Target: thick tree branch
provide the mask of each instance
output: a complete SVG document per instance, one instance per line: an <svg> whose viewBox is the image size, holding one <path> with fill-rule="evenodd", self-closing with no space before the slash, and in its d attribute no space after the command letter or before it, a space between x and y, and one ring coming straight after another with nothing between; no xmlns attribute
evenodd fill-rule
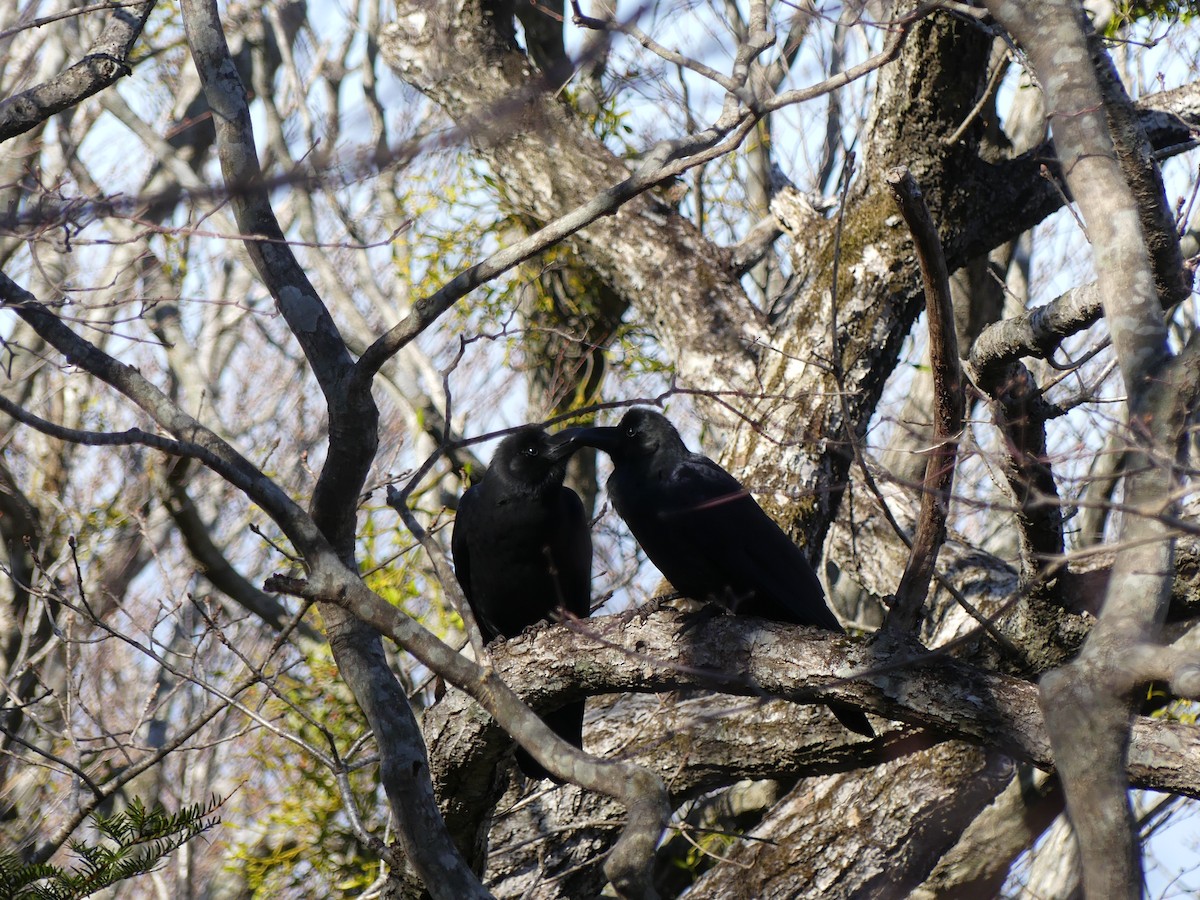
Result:
<svg viewBox="0 0 1200 900"><path fill-rule="evenodd" d="M1059 573L1064 546L1062 506L1050 464L1046 436L1046 421L1058 411L1044 400L1028 369L1022 363L1011 363L1001 374L989 369L989 375L1002 374L994 383L982 382L978 386L994 398L996 422L1005 440L1004 473L1017 507L1016 520L1019 530L1022 573L1032 597L1043 598L1054 586L1054 579Z"/></svg>
<svg viewBox="0 0 1200 900"><path fill-rule="evenodd" d="M999 896L1013 860L1030 847L1063 810L1064 798L1058 778L1022 767L1005 790L969 825L953 848L941 859L923 885L911 894L911 900L941 900Z"/></svg>
<svg viewBox="0 0 1200 900"><path fill-rule="evenodd" d="M723 853L732 863L712 868L690 892L691 897L716 900L740 896L769 897L790 896L801 872L810 894L826 900L853 900L864 897L906 897L918 886L942 852L1008 782L1012 764L1000 754L953 741L939 743L923 752L878 765L862 780L873 789L868 803L847 791L849 775L805 780L735 847ZM846 834L893 835L889 842L850 838ZM899 841L903 852L893 852Z"/></svg>
<svg viewBox="0 0 1200 900"><path fill-rule="evenodd" d="M986 328L972 346L969 355L969 368L972 380L981 385L1002 380L1005 366L1026 356L1048 360L1064 339L1086 329L1099 320L1102 310L1097 284L1093 282L1070 290L1054 300L1013 317L1006 318Z"/></svg>
<svg viewBox="0 0 1200 900"><path fill-rule="evenodd" d="M492 669L480 667L440 641L405 614L379 597L334 559L319 560L307 582L274 575L267 583L266 589L342 605L355 616L391 638L427 666L476 699L540 763L556 776L619 800L627 808L628 822L608 858L604 869L622 897L654 898L649 866L668 817L665 786L657 776L635 764L598 760L560 739Z"/></svg>
<svg viewBox="0 0 1200 900"><path fill-rule="evenodd" d="M1193 275L1185 268L1177 224L1167 197L1161 172L1152 152L1152 147L1133 104L1099 35L1092 31L1088 36L1088 44L1101 95L1104 100L1104 110L1121 170L1133 196L1146 243L1157 295L1164 310L1188 298Z"/></svg>
<svg viewBox="0 0 1200 900"><path fill-rule="evenodd" d="M987 7L1026 50L1041 82L1066 183L1082 214L1094 248L1100 296L1129 399L1131 421L1140 445L1130 456L1134 473L1127 480L1127 498L1148 511L1170 511L1175 478L1172 464L1183 420L1175 396L1166 404L1153 402L1168 354L1161 300L1156 292L1137 201L1121 169L1104 116L1104 102L1087 43L1086 24L1080 5L1066 2L1023 3L1016 0L989 0ZM1150 515L1125 517L1121 536L1127 547L1120 552L1099 621L1076 661L1043 677L1042 698L1072 821L1078 833L1087 892L1098 897L1141 897L1143 875L1127 796L1125 764L1134 683L1126 667L1126 655L1131 646L1154 640L1165 612L1171 577L1172 539L1164 524ZM1184 387L1168 379L1168 391ZM1109 103L1126 102L1110 93Z"/></svg>
<svg viewBox="0 0 1200 900"><path fill-rule="evenodd" d="M779 495L785 523L801 543L814 550L821 545L845 489L854 453L851 443L861 443L885 383L922 304L919 266L885 180L886 172L903 163L919 174L931 214L951 239L975 211L966 209L962 196L948 187L978 168L979 127L970 127L963 139L949 148L930 137L955 132L976 102L985 75L989 42L982 32L937 14L916 21L898 57L881 71L863 156L838 217L834 221L808 220L793 238L794 298L772 322L771 342L762 355L757 396L746 399L754 427L741 428L726 452L727 467L742 474L766 496ZM920 136L907 130L900 109L921 109ZM959 266L946 242L947 268Z"/></svg>
<svg viewBox="0 0 1200 900"><path fill-rule="evenodd" d="M896 729L868 742L853 737L820 705L799 705L780 700L721 694L687 688L656 696L625 693L591 697L584 745L597 756L634 762L658 774L668 784L673 804L745 779L813 777L862 768L923 749L941 738L924 731ZM469 697L450 692L425 714L423 726L430 748L431 764L447 821L461 843L482 839L502 792L495 772L512 741ZM577 692L573 672L552 678L549 690L533 666L526 663L524 646L515 647L510 657L508 643L496 646L497 661L506 679L528 703L554 705ZM588 690L608 694L600 685L612 674L606 667L588 682ZM530 639L558 646L560 635L538 632ZM625 669L639 666L636 660L626 660ZM615 803L605 805L617 813ZM658 629L662 621L647 626Z"/></svg>
<svg viewBox="0 0 1200 900"><path fill-rule="evenodd" d="M347 560L354 551L356 501L377 448L378 412L368 391L346 391L355 365L331 316L287 242L275 216L257 156L245 88L231 58L214 2L207 0L184 0L182 7L187 37L216 129L218 153L235 218L242 234L254 236L244 243L256 269L299 344L325 396L329 418L329 457L322 469L312 501L314 519Z"/></svg>
<svg viewBox="0 0 1200 900"><path fill-rule="evenodd" d="M965 173L960 189L972 184L971 196L988 198L946 238L946 252L952 270L970 258L989 252L1035 226L1064 205L1060 165L1053 141L1048 140L1024 153L997 163L978 160L972 171ZM1149 140L1156 159L1164 159L1195 147L1195 135L1200 123L1200 83L1193 82L1182 87L1145 96L1136 103L1136 115Z"/></svg>
<svg viewBox="0 0 1200 900"><path fill-rule="evenodd" d="M939 653L917 652L906 662L889 649L808 629L744 617L722 616L688 630L686 639L679 640L680 613L664 609L632 622L621 616L593 618L569 625L547 626L493 647L495 673L540 708L588 695L626 691L667 691L702 688L753 698L781 698L807 704L843 699L883 716L933 731L936 741L951 738L997 749L1040 768L1053 769L1054 759L1038 704L1038 687L1026 681L981 669ZM1200 737L1183 725L1142 718L1135 725L1128 772L1138 787L1199 797ZM800 754L807 743L835 753L825 763L835 768L868 765L897 740L893 733L868 742L817 730L810 741L802 728L787 740L788 754ZM763 774L750 761L723 771L719 780ZM456 716L463 703L446 698L452 708L442 718ZM1180 673L1192 657L1183 651L1176 656ZM1145 671L1160 674L1170 667L1147 664ZM468 731L455 736L455 742L476 740ZM706 766L700 756L682 765ZM1175 740L1185 741L1175 750L1168 749ZM697 781L698 788L715 782Z"/></svg>
<svg viewBox="0 0 1200 900"><path fill-rule="evenodd" d="M69 108L116 82L120 77L131 74L129 55L144 27L155 4L155 0L113 8L105 29L83 59L49 81L0 101L0 143L34 128L52 116Z"/></svg>

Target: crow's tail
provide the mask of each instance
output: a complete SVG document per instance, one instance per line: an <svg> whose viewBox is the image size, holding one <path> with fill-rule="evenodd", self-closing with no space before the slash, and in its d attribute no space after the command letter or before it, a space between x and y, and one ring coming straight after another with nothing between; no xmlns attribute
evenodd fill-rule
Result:
<svg viewBox="0 0 1200 900"><path fill-rule="evenodd" d="M875 733L867 718L863 712L855 707L840 703L829 703L829 708L843 725L848 729L854 732L867 737L875 737Z"/></svg>
<svg viewBox="0 0 1200 900"><path fill-rule="evenodd" d="M568 705L542 716L543 720L555 733L576 747L582 747L582 730L585 707L583 700ZM552 775L519 746L516 751L516 761L523 774L532 780L550 779L559 784L564 783Z"/></svg>

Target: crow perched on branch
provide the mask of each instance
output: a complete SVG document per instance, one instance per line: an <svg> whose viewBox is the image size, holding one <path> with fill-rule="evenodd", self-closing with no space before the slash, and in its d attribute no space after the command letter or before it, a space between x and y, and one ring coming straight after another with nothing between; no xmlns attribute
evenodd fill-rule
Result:
<svg viewBox="0 0 1200 900"><path fill-rule="evenodd" d="M630 409L616 427L574 428L561 433L563 439L605 451L615 466L606 486L613 505L651 560L678 591L694 599L714 602L736 613L845 633L826 603L822 586L804 555L734 477L708 458L688 450L673 425L664 416L650 409ZM866 717L859 709L833 702L829 707L846 728L869 737L875 735Z"/></svg>
<svg viewBox="0 0 1200 900"><path fill-rule="evenodd" d="M513 637L540 620L561 618L563 611L581 618L589 615L592 549L588 521L581 499L563 484L568 458L579 445L547 435L541 428L530 425L510 435L499 444L484 479L466 491L460 501L453 530L452 549L456 575L486 642L498 636ZM542 716L556 733L577 747L582 747L583 700ZM524 750L517 748L517 761L525 775L534 779L553 777Z"/></svg>

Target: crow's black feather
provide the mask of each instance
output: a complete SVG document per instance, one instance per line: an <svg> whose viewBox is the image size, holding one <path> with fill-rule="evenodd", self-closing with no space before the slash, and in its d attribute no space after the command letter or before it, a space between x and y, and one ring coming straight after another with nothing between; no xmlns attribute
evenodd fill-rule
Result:
<svg viewBox="0 0 1200 900"><path fill-rule="evenodd" d="M610 500L650 559L678 591L695 599L716 602L735 613L843 632L841 625L827 605L821 584L805 556L734 477L707 457L689 451L671 422L653 410L631 409L617 427L573 429L569 440L606 451L615 467L607 485ZM875 734L863 712L838 702L829 707L847 728L870 737Z"/></svg>
<svg viewBox="0 0 1200 900"><path fill-rule="evenodd" d="M452 543L456 575L486 642L498 636L513 637L537 621L561 619L564 611L580 619L589 615L592 548L586 512L577 494L563 485L567 460L577 445L557 440L538 427L525 427L502 440L482 481L464 492L456 515ZM583 701L577 702L542 716L558 735L576 746L582 746ZM523 750L518 749L517 758L523 773L534 779L552 777Z"/></svg>

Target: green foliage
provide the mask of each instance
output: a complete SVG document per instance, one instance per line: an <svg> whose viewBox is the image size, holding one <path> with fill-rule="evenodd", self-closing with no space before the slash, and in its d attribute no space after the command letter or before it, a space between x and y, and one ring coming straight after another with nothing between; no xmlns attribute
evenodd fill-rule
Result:
<svg viewBox="0 0 1200 900"><path fill-rule="evenodd" d="M159 805L149 812L136 797L126 810L108 817L95 816L92 823L101 836L98 843L72 841L69 848L79 861L69 870L50 864L23 864L15 853L0 854L0 896L14 900L73 900L86 897L114 884L152 871L172 852L191 839L215 826L220 821L213 814L225 801L215 796L207 803L187 807L172 816Z"/></svg>
<svg viewBox="0 0 1200 900"><path fill-rule="evenodd" d="M1146 687L1146 694L1142 702L1141 711L1143 715L1149 715L1154 718L1177 722L1190 725L1196 724L1200 710L1200 704L1190 700L1173 697L1160 682L1154 682Z"/></svg>
<svg viewBox="0 0 1200 900"><path fill-rule="evenodd" d="M496 209L494 199L502 187L466 153L446 154L438 177L399 198L405 216L412 220L413 226L400 233L390 244L392 269L398 284L404 285L406 295L413 298L427 297L443 287L474 262L496 249L500 233L506 228L505 217ZM489 299L506 285L506 278L478 287L473 297ZM460 313L459 304L455 308L455 315Z"/></svg>
<svg viewBox="0 0 1200 900"><path fill-rule="evenodd" d="M1200 15L1200 0L1151 0L1151 2L1134 2L1134 0L1123 0L1118 5L1118 10L1105 27L1105 37L1116 37L1122 28L1138 21L1190 22Z"/></svg>
<svg viewBox="0 0 1200 900"><path fill-rule="evenodd" d="M453 631L461 632L462 624L456 613L443 600L440 585L427 579L419 567L410 565L410 553L421 552L403 526L397 526L397 516L390 507L366 507L364 521L358 537L358 555L366 584L390 604L399 608L443 639Z"/></svg>
<svg viewBox="0 0 1200 900"><path fill-rule="evenodd" d="M670 377L674 371L673 365L656 352L656 345L652 338L642 329L637 327L621 328L613 343L610 364L614 369L628 377L637 377L651 375Z"/></svg>
<svg viewBox="0 0 1200 900"><path fill-rule="evenodd" d="M345 798L332 771L318 759L293 742L280 740L272 731L262 731L253 753L259 774L258 785L244 788L242 798L251 804L252 834L230 846L228 867L238 872L251 899L292 896L357 897L378 877L380 861L365 851L346 814L349 802L368 816L381 810L386 814L386 802L382 802L377 765L367 765L345 772L344 781L351 794ZM311 657L305 678L281 677L277 684L281 696L266 700L261 711L284 731L327 752L336 746L342 763L352 767L357 753L364 752L361 716L344 681L339 678L328 648ZM387 822L366 818L363 826L382 835ZM254 793L266 784L264 795Z"/></svg>
<svg viewBox="0 0 1200 900"><path fill-rule="evenodd" d="M603 99L600 104L581 102L583 91L568 85L562 92L562 97L574 110L582 115L592 128L594 134L603 141L619 156L633 156L638 152L638 148L631 140L635 130L627 123L628 110L618 109L618 94L614 92Z"/></svg>

